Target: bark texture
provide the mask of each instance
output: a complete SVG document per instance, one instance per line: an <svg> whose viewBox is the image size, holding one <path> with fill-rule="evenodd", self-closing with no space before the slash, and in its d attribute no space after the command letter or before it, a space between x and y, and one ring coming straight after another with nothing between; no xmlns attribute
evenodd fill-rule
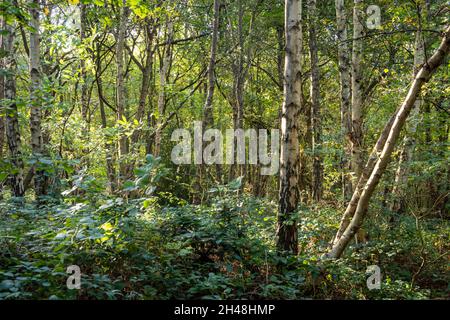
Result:
<svg viewBox="0 0 450 320"><path fill-rule="evenodd" d="M42 158L44 154L44 149L41 123L42 119L42 98L41 81L42 75L40 57L40 21L39 17L40 5L40 0L32 0L30 8L30 27L31 25L29 52L30 86L30 120L31 144L33 155L36 159ZM38 168L34 176L35 192L38 197L46 194L47 190L45 171Z"/></svg>
<svg viewBox="0 0 450 320"><path fill-rule="evenodd" d="M302 30L301 26L302 0L285 0L285 37L286 41L285 54L284 85L284 99L282 107L281 126L280 180L279 201L277 233L277 246L280 251L288 251L296 254L298 251L298 239L297 220L295 216L299 200L299 149L298 126L298 119L301 108L301 57L302 39L301 34Z"/></svg>
<svg viewBox="0 0 450 320"><path fill-rule="evenodd" d="M18 112L16 102L16 83L15 78L17 69L13 49L14 35L14 27L4 21L2 28L6 31L5 40L4 49L7 55L3 58L5 69L8 70L4 78L4 87L1 87L2 93L6 101L6 136L12 163L14 167L11 177L11 187L13 195L17 197L24 196L23 169L24 167L21 152L21 138L19 129Z"/></svg>

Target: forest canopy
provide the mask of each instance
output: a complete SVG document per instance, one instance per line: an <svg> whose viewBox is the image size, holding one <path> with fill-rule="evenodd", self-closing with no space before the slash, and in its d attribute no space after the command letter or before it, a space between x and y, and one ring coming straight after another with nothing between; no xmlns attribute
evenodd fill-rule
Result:
<svg viewBox="0 0 450 320"><path fill-rule="evenodd" d="M0 299L435 299L449 299L450 217L449 115L450 111L450 8L447 0L328 0L3 0L0 4Z"/></svg>

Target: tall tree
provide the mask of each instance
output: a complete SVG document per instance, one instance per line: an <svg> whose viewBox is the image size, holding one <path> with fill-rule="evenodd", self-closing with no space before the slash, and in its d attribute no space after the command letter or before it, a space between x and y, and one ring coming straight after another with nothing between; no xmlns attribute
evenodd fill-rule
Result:
<svg viewBox="0 0 450 320"><path fill-rule="evenodd" d="M347 31L347 19L344 0L335 0L335 4L337 24L338 57L338 61L340 78L340 94L341 116L341 128L343 137L344 149L341 163L342 171L342 182L344 198L350 198L352 191L351 181L348 175L349 173L349 164L351 148L350 143L350 139L352 130L351 111L351 80L350 57L348 46Z"/></svg>
<svg viewBox="0 0 450 320"><path fill-rule="evenodd" d="M401 106L385 127L375 147L381 152L374 152L370 158L362 176L359 182L364 185L356 189L344 215L348 217L352 217L341 236L335 241L332 247L325 257L332 258L339 258L342 254L352 238L359 230L367 213L369 202L375 189L379 182L388 164L401 130L407 118L414 106L417 98L424 84L429 81L432 75L444 61L450 50L450 26L447 26L444 32L444 35L440 45L432 56L420 69L415 77L413 82L410 87L407 95Z"/></svg>
<svg viewBox="0 0 450 320"><path fill-rule="evenodd" d="M205 103L203 107L203 115L204 127L211 127L213 124L213 99L215 87L215 69L217 52L218 42L219 27L220 9L220 0L214 0L213 11L214 18L213 19L213 25L211 41L210 54L208 67L207 74L207 93Z"/></svg>
<svg viewBox="0 0 450 320"><path fill-rule="evenodd" d="M362 63L363 41L364 31L362 11L362 0L354 0L353 15L353 43L352 52L351 75L351 92L352 96L351 113L352 122L351 141L351 158L352 186L356 185L363 169L363 158L362 147L363 143L362 116L363 99L362 86Z"/></svg>
<svg viewBox="0 0 450 320"><path fill-rule="evenodd" d="M31 142L32 151L35 158L40 159L44 153L44 149L41 123L42 119L42 86L41 82L42 74L40 58L40 0L31 0L30 5L30 25L31 29L30 33L29 56L30 84L30 120ZM34 177L35 187L35 192L37 196L41 196L47 194L47 180L45 176L45 171L38 168L35 173Z"/></svg>
<svg viewBox="0 0 450 320"><path fill-rule="evenodd" d="M317 13L316 0L308 0L309 34L309 50L311 66L311 84L310 88L311 104L311 120L312 142L313 163L312 182L312 196L315 201L320 201L322 196L323 162L320 149L322 140L322 136L320 118L321 118L320 103L320 78L318 62L317 33L316 35Z"/></svg>
<svg viewBox="0 0 450 320"><path fill-rule="evenodd" d="M295 214L299 200L299 152L298 119L301 108L301 73L302 35L301 17L302 15L302 0L285 0L285 37L286 41L285 52L284 87L284 93L281 118L281 142L280 165L280 181L279 202L277 232L277 246L279 250L285 251L289 251L295 254L298 252L298 238L297 221Z"/></svg>
<svg viewBox="0 0 450 320"><path fill-rule="evenodd" d="M129 11L126 0L122 0L120 11L119 22L116 39L116 67L117 71L116 86L116 95L117 117L118 122L122 121L127 118L125 112L126 104L126 96L124 74L125 72L124 65L125 36L127 28L127 22ZM119 184L127 178L128 174L127 158L128 152L128 141L127 137L123 132L119 132L118 142L119 162L119 179L118 177Z"/></svg>
<svg viewBox="0 0 450 320"><path fill-rule="evenodd" d="M6 110L6 135L13 166L14 166L12 174L11 184L14 197L20 197L24 195L23 170L24 169L21 151L21 139L18 118L18 111L16 101L16 81L15 79L17 70L16 61L13 50L13 46L15 35L15 28L3 18L1 27L7 34L1 36L6 38L6 42L2 40L2 45L1 49L5 50L6 55L3 59L3 65L7 71L4 77L4 86L0 87L1 94L5 99L3 106Z"/></svg>
<svg viewBox="0 0 450 320"><path fill-rule="evenodd" d="M166 107L166 94L167 88L166 88L168 80L170 67L172 63L172 50L173 32L174 34L173 25L173 21L171 17L167 17L168 21L166 23L166 38L166 45L162 47L162 51L160 55L159 78L158 110L157 125L156 124L155 140L154 155L158 156L160 155L161 137L162 130L161 125L162 125Z"/></svg>
<svg viewBox="0 0 450 320"><path fill-rule="evenodd" d="M97 40L96 47L96 53L94 58L96 65L95 72L99 105L100 114L101 120L101 126L104 130L108 128L107 117L105 109L105 100L103 90L102 72L105 71L102 69L101 50L102 42L99 40ZM109 189L112 194L116 189L117 182L116 177L116 170L114 165L115 155L115 145L111 143L109 138L110 137L106 136L105 149L106 159L106 173L108 178L109 184Z"/></svg>
<svg viewBox="0 0 450 320"><path fill-rule="evenodd" d="M144 19L144 23L143 30L144 28L145 47L145 60L143 64L137 64L142 74L142 79L140 92L139 97L139 101L138 108L136 114L136 119L138 123L142 123L144 119L147 110L146 109L148 98L149 98L150 86L153 73L154 45L154 38L156 31L156 24L155 19L148 17ZM139 140L141 134L141 130L136 130L133 134L131 140L132 140L132 144L136 144ZM129 53L132 55L132 52Z"/></svg>
<svg viewBox="0 0 450 320"><path fill-rule="evenodd" d="M89 110L89 104L88 79L87 75L85 59L82 58L80 61L82 85L81 86L81 110L82 118L87 129L89 126L88 122L89 122L88 116ZM86 4L80 2L80 39L82 48L84 47L84 43L87 36L86 31L87 33L87 11ZM84 131L87 137L89 136L87 130Z"/></svg>

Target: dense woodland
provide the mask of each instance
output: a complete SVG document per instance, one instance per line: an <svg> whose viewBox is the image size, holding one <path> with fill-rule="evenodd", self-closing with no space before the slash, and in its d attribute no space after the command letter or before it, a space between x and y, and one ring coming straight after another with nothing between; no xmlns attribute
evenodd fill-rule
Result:
<svg viewBox="0 0 450 320"><path fill-rule="evenodd" d="M0 11L0 299L447 299L450 295L450 155L449 140L450 122L450 5L443 0L97 0L2 0ZM184 129L193 140L185 163L174 162L175 130ZM215 145L228 128L244 134L244 140L231 136L232 153ZM68 288L68 267L75 265L82 271L80 288ZM373 289L366 282L374 265L381 269L381 287ZM202 161L208 150L220 159L226 152L234 161L223 163ZM269 149L265 159L253 159L256 146ZM251 140L252 130L267 132L265 142ZM275 165L275 172L267 172L268 159Z"/></svg>

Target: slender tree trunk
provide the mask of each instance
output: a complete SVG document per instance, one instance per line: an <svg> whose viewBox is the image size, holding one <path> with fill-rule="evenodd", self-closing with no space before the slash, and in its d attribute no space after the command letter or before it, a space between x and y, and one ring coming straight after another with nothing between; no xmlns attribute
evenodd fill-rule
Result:
<svg viewBox="0 0 450 320"><path fill-rule="evenodd" d="M298 128L298 119L301 108L301 58L302 38L301 34L302 30L301 26L302 0L285 0L285 36L286 40L285 55L284 84L284 99L282 107L281 132L280 177L279 206L278 213L277 236L277 246L279 251L288 251L295 254L298 252L298 239L297 220L295 216L299 200L299 151Z"/></svg>
<svg viewBox="0 0 450 320"><path fill-rule="evenodd" d="M145 31L146 45L146 58L145 63L143 67L142 74L142 80L140 93L139 98L139 102L138 109L136 115L136 119L139 123L143 122L145 114L147 101L149 94L150 84L152 76L153 66L153 40L155 32L155 27L153 24L153 19L146 19ZM141 134L141 130L136 130L132 136L132 143L133 145L138 142Z"/></svg>
<svg viewBox="0 0 450 320"><path fill-rule="evenodd" d="M214 127L213 108L213 100L215 88L215 73L216 59L218 47L218 43L220 15L220 0L214 0L213 11L213 27L211 40L210 53L207 74L207 83L205 83L205 89L206 93L205 102L203 108L203 132L209 128ZM195 183L197 191L200 195L200 197L195 197L194 202L202 201L203 195L202 179L206 173L206 169L203 165L197 166L197 175Z"/></svg>
<svg viewBox="0 0 450 320"><path fill-rule="evenodd" d="M378 149L382 151L375 154L373 162L367 165L360 181L366 180L363 187L356 190L353 196L357 200L351 201L344 215L347 215L352 218L342 235L335 241L332 247L325 257L335 259L340 257L352 238L360 228L366 215L370 199L384 172L389 162L393 150L402 128L409 114L414 107L416 99L425 83L429 81L432 75L443 62L450 49L450 27L447 27L444 32L444 37L439 47L428 61L421 67L414 80L405 99L393 118L392 124L388 123L377 143L384 144ZM384 143L380 141L386 132L388 127L390 127ZM369 170L373 163L373 169Z"/></svg>
<svg viewBox="0 0 450 320"><path fill-rule="evenodd" d="M213 99L215 87L215 68L217 51L218 43L219 19L220 9L220 0L214 0L214 12L213 29L211 41L210 59L209 60L207 75L207 93L205 103L203 109L203 122L204 128L212 127L214 123L213 116Z"/></svg>
<svg viewBox="0 0 450 320"><path fill-rule="evenodd" d="M101 120L102 129L106 129L108 127L106 114L104 105L103 96L103 87L101 74L101 50L100 52L101 44L97 42L96 59L96 76L97 90L99 98L99 105ZM115 145L107 141L110 141L110 137L106 137L105 148L107 177L108 177L110 193L114 193L116 189L116 172L114 166Z"/></svg>
<svg viewBox="0 0 450 320"><path fill-rule="evenodd" d="M85 61L82 57L80 61L82 83L81 88L81 111L83 120L85 123L85 128L89 128L88 121L89 121L88 116L89 111L88 100L88 91L87 74L85 65ZM86 4L80 3L80 38L82 45L86 38L87 17L86 8ZM87 134L87 132L84 133Z"/></svg>
<svg viewBox="0 0 450 320"><path fill-rule="evenodd" d="M363 168L363 155L362 148L363 142L362 119L362 106L363 102L362 87L362 58L364 29L363 24L362 7L362 0L354 0L353 15L353 38L351 78L352 96L351 116L352 120L351 143L351 160L352 182L353 187L357 184Z"/></svg>
<svg viewBox="0 0 450 320"><path fill-rule="evenodd" d="M24 167L20 147L21 149L21 141L18 117L18 112L16 102L16 83L15 79L17 70L13 49L13 45L15 34L14 27L9 24L5 21L3 21L0 27L8 33L2 37L6 38L4 46L2 45L7 55L3 58L5 69L8 71L4 77L4 86L0 87L2 91L2 94L8 103L6 106L6 133L7 141L14 169L11 181L12 192L14 196L19 197L24 196L23 169Z"/></svg>
<svg viewBox="0 0 450 320"><path fill-rule="evenodd" d="M30 120L31 144L33 156L38 159L42 157L44 152L43 138L41 125L42 113L41 108L42 98L41 81L42 75L40 57L40 31L40 20L39 16L40 8L40 0L32 0L30 8L31 24L29 52L29 58L30 78L31 82L30 89ZM45 171L37 169L34 177L36 195L39 197L46 194L47 190L46 182Z"/></svg>
<svg viewBox="0 0 450 320"><path fill-rule="evenodd" d="M349 52L347 38L347 21L344 0L335 0L337 24L338 56L338 60L340 79L341 116L341 127L343 138L343 144L344 150L341 163L342 173L342 186L345 200L351 198L352 190L351 181L349 177L349 162L351 150L350 141L352 128L351 119L351 76Z"/></svg>
<svg viewBox="0 0 450 320"><path fill-rule="evenodd" d="M243 21L243 4L241 0L238 0L238 13L237 36L237 54L232 64L233 76L233 91L232 95L233 113L233 125L235 130L243 129L243 116L244 76L244 50ZM231 172L230 176L233 178L244 175L244 171L245 165L239 164L235 164L230 167ZM235 157L238 151L235 148Z"/></svg>
<svg viewBox="0 0 450 320"><path fill-rule="evenodd" d="M156 156L160 156L161 136L162 132L161 125L162 125L166 107L166 85L168 80L170 67L172 62L172 45L171 43L173 39L173 22L170 17L166 25L166 34L167 44L164 48L161 59L160 64L159 77L160 75L160 85L158 97L158 115L156 123L154 154Z"/></svg>
<svg viewBox="0 0 450 320"><path fill-rule="evenodd" d="M116 87L117 121L123 121L126 117L125 113L126 103L125 99L126 95L124 76L124 59L125 35L127 26L128 8L126 5L126 0L122 0L122 5L120 9L120 23L118 29L116 41L117 41L116 48L116 62L117 72ZM118 149L119 157L119 170L118 185L128 177L128 168L127 164L128 160L126 158L128 154L128 145L127 136L121 132L119 135Z"/></svg>
<svg viewBox="0 0 450 320"><path fill-rule="evenodd" d="M315 201L320 201L322 197L323 166L321 153L320 149L322 140L321 125L320 120L321 116L320 109L320 79L318 61L318 54L316 28L317 22L316 18L317 16L316 0L309 0L308 4L309 24L309 46L311 66L311 85L310 89L311 101L311 120L312 142L313 163L312 184L312 196Z"/></svg>

